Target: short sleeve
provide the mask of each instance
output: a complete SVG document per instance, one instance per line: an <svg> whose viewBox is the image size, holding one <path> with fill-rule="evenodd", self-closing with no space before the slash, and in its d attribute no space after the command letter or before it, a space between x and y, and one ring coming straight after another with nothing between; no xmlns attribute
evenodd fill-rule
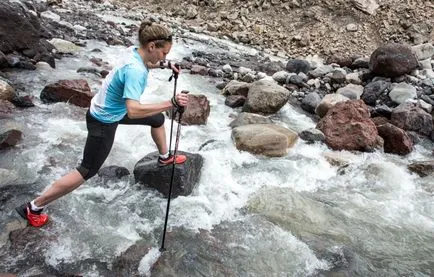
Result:
<svg viewBox="0 0 434 277"><path fill-rule="evenodd" d="M140 97L144 90L146 86L147 80L147 76L148 76L147 72L133 66L126 66L124 76L125 81L124 86L123 98L135 100L139 101Z"/></svg>

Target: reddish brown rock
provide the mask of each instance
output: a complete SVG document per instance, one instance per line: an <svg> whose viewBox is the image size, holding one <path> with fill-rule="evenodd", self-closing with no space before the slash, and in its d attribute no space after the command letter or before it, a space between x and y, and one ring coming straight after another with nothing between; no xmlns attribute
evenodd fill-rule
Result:
<svg viewBox="0 0 434 277"><path fill-rule="evenodd" d="M80 79L75 80L61 80L53 84L47 85L42 91L40 97L43 102L47 103L62 102L66 102L82 107L89 107L93 94L86 80Z"/></svg>
<svg viewBox="0 0 434 277"><path fill-rule="evenodd" d="M388 123L377 126L378 134L384 139L384 152L389 153L401 155L406 155L413 151L413 144L412 140L405 131L389 123Z"/></svg>
<svg viewBox="0 0 434 277"><path fill-rule="evenodd" d="M189 100L188 104L182 116L181 123L183 125L202 125L206 124L208 118L210 113L210 107L208 99L203 95L199 95L189 94L188 96ZM168 117L171 117L170 112Z"/></svg>
<svg viewBox="0 0 434 277"><path fill-rule="evenodd" d="M382 139L378 135L377 129L370 117L368 108L361 99L336 103L319 122L316 128L322 131L326 138L326 144L334 150L347 150L372 151L382 144Z"/></svg>

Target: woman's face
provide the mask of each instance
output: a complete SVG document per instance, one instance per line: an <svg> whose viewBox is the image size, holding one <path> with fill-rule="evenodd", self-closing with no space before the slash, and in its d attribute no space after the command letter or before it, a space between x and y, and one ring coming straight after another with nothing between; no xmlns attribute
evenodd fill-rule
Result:
<svg viewBox="0 0 434 277"><path fill-rule="evenodd" d="M170 52L172 45L172 43L168 42L164 44L164 46L159 48L156 46L154 42L150 42L149 48L150 58L150 62L154 64L159 62L160 60L164 60L166 59L166 55Z"/></svg>

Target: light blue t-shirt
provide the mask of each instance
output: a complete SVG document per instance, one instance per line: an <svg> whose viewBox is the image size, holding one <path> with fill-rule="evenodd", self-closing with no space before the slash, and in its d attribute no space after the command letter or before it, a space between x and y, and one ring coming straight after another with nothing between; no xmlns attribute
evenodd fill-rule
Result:
<svg viewBox="0 0 434 277"><path fill-rule="evenodd" d="M91 100L90 112L93 117L102 122L107 123L119 122L127 113L126 100L130 99L139 101L142 94L147 84L148 70L144 64L142 59L137 51L137 47L130 47L125 58L121 63L111 70L105 79L100 90Z"/></svg>

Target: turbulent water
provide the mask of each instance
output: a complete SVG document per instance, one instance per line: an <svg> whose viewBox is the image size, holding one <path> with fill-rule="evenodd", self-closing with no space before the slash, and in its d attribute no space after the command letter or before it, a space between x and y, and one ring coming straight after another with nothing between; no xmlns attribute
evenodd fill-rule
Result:
<svg viewBox="0 0 434 277"><path fill-rule="evenodd" d="M158 193L127 180L105 183L96 176L74 192L51 204L47 210L53 221L39 232L56 236L39 250L46 264L54 268L63 268L67 265L80 265L79 273L84 276L107 276L107 271L100 270L99 264L106 264L109 270L115 257L139 241L144 241L152 248L141 260L137 270L141 275L164 276L313 276L317 275L346 276L430 276L434 273L434 216L433 177L420 178L406 169L409 162L429 159L433 144L423 140L410 155L403 157L376 152L362 153L337 152L349 160L349 165L343 169L330 165L323 154L331 151L322 144L307 144L300 140L283 158L266 158L238 151L231 140L231 115L238 112L224 105L224 98L215 87L214 79L184 73L179 76L178 89L206 95L211 104L211 112L206 126L183 126L181 131L180 150L202 154L204 161L200 180L191 196L172 199L168 230L173 231L166 241L167 253L158 252L167 201ZM12 210L13 206L29 199L55 180L76 166L80 160L87 133L84 118L86 110L65 103L43 104L37 99L45 84L61 79L87 78L93 90L99 89L101 80L90 74L76 73L77 68L91 65L89 57L99 57L113 65L125 47L89 41L87 47L75 55L58 61L56 70L44 69L33 71L8 72L10 79L23 84L25 91L35 96L36 107L15 112L15 121L23 130L24 138L16 148L0 153L0 167L15 171L14 183L28 184L28 192L15 196L0 212L2 233L19 219ZM104 165L124 166L132 172L136 161L155 149L148 127L119 126L112 151ZM169 70L153 70L143 102L156 102L168 99L173 92L173 83L168 82ZM272 119L277 123L297 131L316 126L314 122L288 104ZM32 276L31 270L23 270L18 266L26 257L6 254L7 240L3 234L0 241L0 271L19 273L23 276ZM180 59L194 50L226 51L215 44L209 45L187 40L175 44L169 58ZM230 48L234 54L245 49ZM199 151L199 147L209 140L213 140ZM103 52L90 52L97 47ZM150 268L159 259L158 266ZM168 134L170 124L166 124Z"/></svg>

